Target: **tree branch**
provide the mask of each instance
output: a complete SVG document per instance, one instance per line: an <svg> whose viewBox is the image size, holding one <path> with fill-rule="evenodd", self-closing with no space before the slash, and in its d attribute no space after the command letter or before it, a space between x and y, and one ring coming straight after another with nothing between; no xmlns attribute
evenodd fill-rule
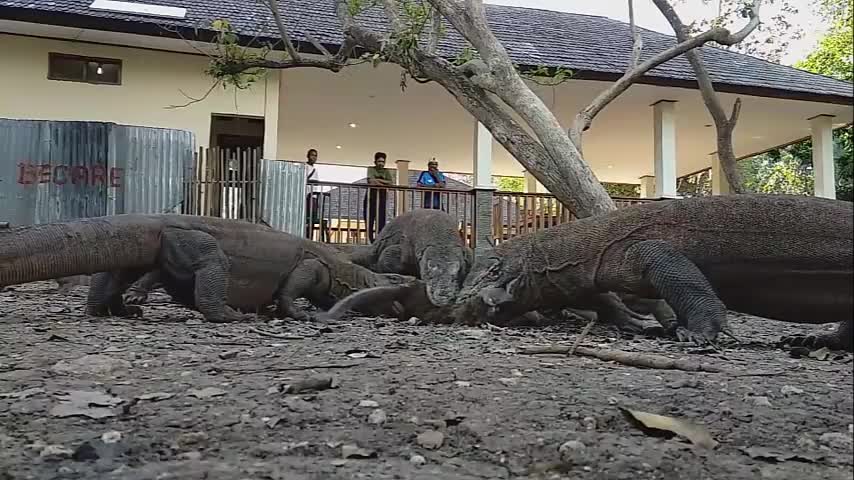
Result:
<svg viewBox="0 0 854 480"><path fill-rule="evenodd" d="M732 137L740 111L741 105L740 99L736 100L731 114L728 118L714 89L711 79L701 56L695 51L688 51L686 57L694 71L703 100L716 126L717 138L717 155L723 171L733 193L744 193L743 181L737 167L737 160L735 156ZM688 35L686 27L667 0L652 0L671 25L680 41L685 41ZM745 39L760 23L759 12L762 0L754 0L748 10L749 21L745 27L735 34L729 35L729 39L737 43Z"/></svg>
<svg viewBox="0 0 854 480"><path fill-rule="evenodd" d="M289 57L296 61L300 60L300 55L296 49L292 40L286 29L280 13L278 0L261 0L269 9L271 12Z"/></svg>
<svg viewBox="0 0 854 480"><path fill-rule="evenodd" d="M427 49L427 53L432 55L436 53L440 39L442 23L442 16L440 11L435 6L432 10L431 21L431 31Z"/></svg>
<svg viewBox="0 0 854 480"><path fill-rule="evenodd" d="M722 45L733 45L744 39L758 24L758 7L756 7L749 23L741 30L732 35L728 29L721 27L714 27L693 37L677 34L677 45L659 53L627 71L622 77L599 95L584 109L576 116L570 136L578 144L584 131L589 129L594 118L609 104L629 88L632 84L651 70L664 63L680 55L689 53L694 49L712 41ZM662 12L670 21L674 15L680 26L679 32L685 29L676 13L666 0L652 0L660 9L664 8L671 13ZM761 3L761 0L754 0L754 4Z"/></svg>
<svg viewBox="0 0 854 480"><path fill-rule="evenodd" d="M640 59L643 47L643 40L639 30L635 22L633 0L628 0L629 15L630 27L633 40L633 44L632 53L630 61L630 69L635 69Z"/></svg>

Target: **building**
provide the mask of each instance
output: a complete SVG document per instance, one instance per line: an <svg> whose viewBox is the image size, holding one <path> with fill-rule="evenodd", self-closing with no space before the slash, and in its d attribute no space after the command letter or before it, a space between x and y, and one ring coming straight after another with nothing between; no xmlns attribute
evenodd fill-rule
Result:
<svg viewBox="0 0 854 480"><path fill-rule="evenodd" d="M277 33L269 13L257 2L189 0L149 0L145 3L104 0L0 0L0 63L5 73L0 78L0 118L103 121L139 126L172 128L192 131L199 147L260 147L266 159L302 161L308 148L319 149L321 164L368 167L376 150L386 151L400 173L423 168L428 158L438 157L444 171L472 174L476 170L504 176L523 176L523 168L442 88L434 84L411 84L402 92L399 67L359 65L337 74L312 68L271 71L248 90L211 88L213 82L204 72L208 62L195 38L210 38L212 20L228 19L245 42L276 41ZM677 177L712 167L715 192L727 191L716 171L714 129L687 61L681 56L653 70L612 103L598 117L584 139L585 157L602 181L640 184L644 197L674 197ZM708 46L702 52L718 92L728 104L741 97L743 106L734 141L737 156L746 157L811 136L815 139L816 194L834 195L832 148L828 148L832 129L852 122L852 86L847 83ZM569 68L573 79L555 87L532 87L567 126L576 113L624 72L631 51L631 36L626 23L600 17L488 4L487 12L494 31L518 64ZM331 47L341 42L332 0L281 0L286 24L302 51L311 51L308 35ZM675 38L643 29L644 58L673 45ZM453 31L441 42L440 51L452 57L463 45ZM370 26L382 26L382 17L367 13L360 20Z"/></svg>

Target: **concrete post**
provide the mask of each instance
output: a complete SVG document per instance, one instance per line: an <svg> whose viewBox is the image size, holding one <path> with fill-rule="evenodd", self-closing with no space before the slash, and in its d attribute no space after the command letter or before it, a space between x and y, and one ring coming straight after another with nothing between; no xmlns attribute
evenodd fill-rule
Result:
<svg viewBox="0 0 854 480"><path fill-rule="evenodd" d="M654 116L654 150L655 196L662 198L673 198L677 196L676 185L676 128L675 101L667 100L661 100L653 104Z"/></svg>
<svg viewBox="0 0 854 480"><path fill-rule="evenodd" d="M480 257L494 246L492 234L493 230L493 202L495 187L492 178L492 147L493 137L486 127L475 120L473 140L474 203L475 207L473 230L475 256Z"/></svg>
<svg viewBox="0 0 854 480"><path fill-rule="evenodd" d="M264 123L263 158L268 159L277 159L277 149L279 140L278 123L279 125L280 85L281 71L269 70L265 78L265 88Z"/></svg>
<svg viewBox="0 0 854 480"><path fill-rule="evenodd" d="M835 172L832 131L833 127L832 123L834 117L830 115L820 115L809 119L811 127L812 143L812 156L814 176L814 196L835 199L836 195L835 184Z"/></svg>
<svg viewBox="0 0 854 480"><path fill-rule="evenodd" d="M538 193L538 182L536 179L528 170L523 171L525 184L525 193Z"/></svg>
<svg viewBox="0 0 854 480"><path fill-rule="evenodd" d="M655 198L655 176L650 175L646 175L639 178L640 182L640 198Z"/></svg>
<svg viewBox="0 0 854 480"><path fill-rule="evenodd" d="M399 159L395 161L397 174L396 183L398 186L407 187L409 186L409 167L410 161ZM400 215L410 210L412 206L407 204L407 197L404 191L397 191L395 197L396 215Z"/></svg>
<svg viewBox="0 0 854 480"><path fill-rule="evenodd" d="M712 195L726 195L731 193L730 185L722 169L717 152L710 154L711 163L712 167L711 171L712 191Z"/></svg>

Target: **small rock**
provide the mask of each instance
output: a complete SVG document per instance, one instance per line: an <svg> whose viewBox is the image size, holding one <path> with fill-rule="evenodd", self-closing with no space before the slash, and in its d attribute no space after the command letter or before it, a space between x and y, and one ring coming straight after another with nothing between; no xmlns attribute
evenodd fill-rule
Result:
<svg viewBox="0 0 854 480"><path fill-rule="evenodd" d="M201 452L197 451L187 451L189 452L184 452L177 455L177 459L181 460L185 460L192 461L200 460L202 456Z"/></svg>
<svg viewBox="0 0 854 480"><path fill-rule="evenodd" d="M770 401L767 396L757 396L755 397L751 397L751 401L757 406L768 407L772 407L772 405Z"/></svg>
<svg viewBox="0 0 854 480"><path fill-rule="evenodd" d="M375 451L370 449L361 448L354 444L342 445L341 450L342 458L346 459L349 458L372 458L377 455Z"/></svg>
<svg viewBox="0 0 854 480"><path fill-rule="evenodd" d="M119 442L121 440L122 436L121 432L117 431L109 431L104 433L101 437L101 441L106 444L111 444Z"/></svg>
<svg viewBox="0 0 854 480"><path fill-rule="evenodd" d="M270 321L269 320L268 325L273 326L279 326L284 324L286 322L282 319L274 319Z"/></svg>
<svg viewBox="0 0 854 480"><path fill-rule="evenodd" d="M142 394L136 397L137 400L146 401L152 401L152 402L164 400L171 398L175 395L174 394L165 392L154 392L150 393Z"/></svg>
<svg viewBox="0 0 854 480"><path fill-rule="evenodd" d="M185 325L202 325L204 322L199 319L192 318L185 321Z"/></svg>
<svg viewBox="0 0 854 480"><path fill-rule="evenodd" d="M407 322L409 326L415 326L419 324L420 323L420 319L417 317L412 316Z"/></svg>
<svg viewBox="0 0 854 480"><path fill-rule="evenodd" d="M61 445L46 445L40 453L41 458L47 461L57 461L69 458L73 455L74 451L68 448Z"/></svg>
<svg viewBox="0 0 854 480"><path fill-rule="evenodd" d="M369 423L378 425L386 422L388 417L384 410L380 409L376 409L369 415L368 419Z"/></svg>
<svg viewBox="0 0 854 480"><path fill-rule="evenodd" d="M420 455L415 454L410 457L409 460L413 465L421 466L426 464L426 458Z"/></svg>
<svg viewBox="0 0 854 480"><path fill-rule="evenodd" d="M227 359L231 359L236 357L240 352L239 348L234 350L230 350L230 351L223 352L218 355L220 359L226 360Z"/></svg>
<svg viewBox="0 0 854 480"><path fill-rule="evenodd" d="M100 457L95 447L88 442L85 442L77 447L71 457L76 461L91 461L98 460Z"/></svg>
<svg viewBox="0 0 854 480"><path fill-rule="evenodd" d="M793 386L785 385L781 388L781 393L784 395L799 394L803 394L804 390L801 389Z"/></svg>
<svg viewBox="0 0 854 480"><path fill-rule="evenodd" d="M344 459L334 459L329 463L332 465L338 467L344 466L348 464L348 460Z"/></svg>
<svg viewBox="0 0 854 480"><path fill-rule="evenodd" d="M489 332L487 330L477 329L464 329L457 332L461 335L471 338L483 338L488 335Z"/></svg>
<svg viewBox="0 0 854 480"><path fill-rule="evenodd" d="M467 381L455 381L454 384L460 387L470 387L471 385L471 383Z"/></svg>
<svg viewBox="0 0 854 480"><path fill-rule="evenodd" d="M179 448L182 448L190 445L194 445L206 443L209 438L208 434L204 432L190 432L179 435L176 441Z"/></svg>
<svg viewBox="0 0 854 480"><path fill-rule="evenodd" d="M511 375L521 377L523 376L523 374L520 370L516 369L512 369L511 371Z"/></svg>
<svg viewBox="0 0 854 480"><path fill-rule="evenodd" d="M514 386L518 384L518 379L516 378L499 378L498 381L506 386Z"/></svg>
<svg viewBox="0 0 854 480"><path fill-rule="evenodd" d="M582 424L584 425L587 430L595 430L597 427L597 422L595 418L593 417L587 416L589 417L584 417L582 420Z"/></svg>
<svg viewBox="0 0 854 480"><path fill-rule="evenodd" d="M200 390L196 389L192 389L187 392L188 395L196 397L201 399L205 399L225 395L227 392L224 390L219 388L213 387L207 387Z"/></svg>
<svg viewBox="0 0 854 480"><path fill-rule="evenodd" d="M267 394L277 394L281 392L280 387L278 386L272 386L267 389Z"/></svg>
<svg viewBox="0 0 854 480"><path fill-rule="evenodd" d="M819 443L826 445L833 448L844 449L850 450L852 445L852 438L842 433L834 432L823 433L819 438Z"/></svg>
<svg viewBox="0 0 854 480"><path fill-rule="evenodd" d="M559 449L559 453L565 453L571 451L580 451L586 449L586 445L580 441L574 440L570 440L560 445Z"/></svg>
<svg viewBox="0 0 854 480"><path fill-rule="evenodd" d="M126 370L131 368L132 364L126 360L114 358L106 355L87 355L70 361L62 360L53 365L52 369L56 374L75 375L106 375L121 370Z"/></svg>
<svg viewBox="0 0 854 480"><path fill-rule="evenodd" d="M375 401L371 400L363 400L359 402L359 407L371 408L375 408L379 407L379 403Z"/></svg>
<svg viewBox="0 0 854 480"><path fill-rule="evenodd" d="M424 448L431 449L437 449L442 446L444 439L444 435L442 432L434 430L428 430L418 435L416 440L419 445Z"/></svg>
<svg viewBox="0 0 854 480"><path fill-rule="evenodd" d="M74 469L70 467L66 466L61 466L57 469L57 473L58 473L62 475L68 475L74 473Z"/></svg>

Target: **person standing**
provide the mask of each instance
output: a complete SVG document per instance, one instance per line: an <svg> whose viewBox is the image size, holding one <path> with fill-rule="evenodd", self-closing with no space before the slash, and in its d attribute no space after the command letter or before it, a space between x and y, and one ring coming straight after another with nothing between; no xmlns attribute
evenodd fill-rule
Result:
<svg viewBox="0 0 854 480"><path fill-rule="evenodd" d="M434 156L428 163L428 169L421 172L417 181L418 186L424 188L446 188L447 183L445 177L438 167L438 162ZM441 209L441 200L439 192L424 192L423 197L423 208Z"/></svg>
<svg viewBox="0 0 854 480"><path fill-rule="evenodd" d="M369 188L366 196L363 202L363 215L367 218L368 238L372 244L375 237L374 226L376 222L377 225L376 234L384 228L386 221L386 213L387 195L388 191L384 188ZM376 152L374 156L374 167L368 167L367 184L384 187L394 186L394 182L391 171L385 168L385 164L387 157L386 153L382 152Z"/></svg>
<svg viewBox="0 0 854 480"><path fill-rule="evenodd" d="M319 182L319 176L315 167L318 157L318 151L312 147L306 154L306 162L307 166L306 171L306 188L307 192L306 197L306 238L312 238L315 224L319 227L322 241L327 241L329 236L326 227L326 220L321 218L323 206L324 194L320 186L311 184Z"/></svg>

